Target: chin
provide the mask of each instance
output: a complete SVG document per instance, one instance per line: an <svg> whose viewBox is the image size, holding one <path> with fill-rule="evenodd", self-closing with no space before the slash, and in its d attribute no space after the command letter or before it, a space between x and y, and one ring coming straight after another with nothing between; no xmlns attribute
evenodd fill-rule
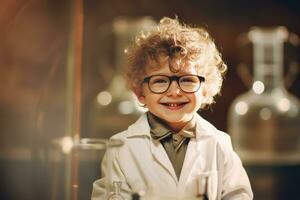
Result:
<svg viewBox="0 0 300 200"><path fill-rule="evenodd" d="M184 123L185 121L189 121L187 120L182 119L184 118L169 118L164 120L170 123Z"/></svg>

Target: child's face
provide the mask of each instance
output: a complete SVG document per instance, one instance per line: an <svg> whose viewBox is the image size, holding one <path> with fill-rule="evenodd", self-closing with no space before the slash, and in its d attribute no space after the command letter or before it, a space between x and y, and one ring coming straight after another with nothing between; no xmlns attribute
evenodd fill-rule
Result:
<svg viewBox="0 0 300 200"><path fill-rule="evenodd" d="M138 96L140 102L146 105L150 112L166 122L169 127L175 131L179 131L185 126L187 122L191 120L193 116L198 110L201 106L204 97L203 92L202 86L200 86L200 89L193 93L186 93L181 90L178 85L176 81L172 81L170 86L167 91L161 94L156 94L150 91L147 83L143 83L143 93ZM184 69L176 73L171 72L168 63L159 69L147 71L147 76L158 75L174 76L191 75L198 75L194 67L190 65L186 65Z"/></svg>

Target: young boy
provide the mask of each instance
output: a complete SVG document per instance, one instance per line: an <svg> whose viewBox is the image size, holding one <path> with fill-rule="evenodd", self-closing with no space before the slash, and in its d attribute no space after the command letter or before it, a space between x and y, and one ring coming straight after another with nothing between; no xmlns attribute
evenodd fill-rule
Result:
<svg viewBox="0 0 300 200"><path fill-rule="evenodd" d="M150 193L158 199L166 197L173 199L180 198L196 197L205 187L207 195L210 200L220 199L247 200L253 198L250 184L246 173L239 158L232 148L230 137L225 133L218 130L211 124L197 114L198 110L213 103L215 95L219 93L222 83L223 76L227 67L222 61L221 56L209 34L203 28L193 28L179 23L177 19L163 18L158 26L146 34L141 34L127 52L128 63L127 72L127 81L129 86L136 95L141 103L149 110L126 130L111 137L123 141L125 145L113 151L109 156L112 161L112 165L110 169L110 184L121 182L121 196L126 199L131 199L131 194L143 191ZM102 164L104 177L93 184L92 200L105 199L106 167L105 158ZM207 177L204 182L201 178Z"/></svg>

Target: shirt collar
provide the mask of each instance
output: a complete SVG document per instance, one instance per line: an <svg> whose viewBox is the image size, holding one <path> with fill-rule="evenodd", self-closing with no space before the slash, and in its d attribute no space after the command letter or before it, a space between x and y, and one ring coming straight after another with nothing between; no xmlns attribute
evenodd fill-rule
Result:
<svg viewBox="0 0 300 200"><path fill-rule="evenodd" d="M152 138L157 140L161 140L167 137L172 134L176 134L176 133L167 128L163 121L151 113L149 112L147 112L147 116L150 127L150 133ZM190 138L195 137L196 121L195 117L193 117L183 128L178 134L179 135L182 137L186 137Z"/></svg>
<svg viewBox="0 0 300 200"><path fill-rule="evenodd" d="M137 121L128 127L127 133L126 137L129 138L133 137L146 136L151 137L150 132L150 128L146 113L144 113ZM214 126L204 119L198 114L197 113L194 115L194 119L196 124L196 139L200 139L203 136L212 136L218 133L218 131Z"/></svg>

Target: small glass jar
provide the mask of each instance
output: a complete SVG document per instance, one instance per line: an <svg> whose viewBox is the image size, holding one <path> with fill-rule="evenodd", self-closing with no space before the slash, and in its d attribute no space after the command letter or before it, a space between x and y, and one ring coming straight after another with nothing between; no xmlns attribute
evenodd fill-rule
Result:
<svg viewBox="0 0 300 200"><path fill-rule="evenodd" d="M108 200L126 200L121 196L120 191L121 188L122 182L118 181L114 181L113 184L114 192L113 190L112 194L109 195Z"/></svg>

